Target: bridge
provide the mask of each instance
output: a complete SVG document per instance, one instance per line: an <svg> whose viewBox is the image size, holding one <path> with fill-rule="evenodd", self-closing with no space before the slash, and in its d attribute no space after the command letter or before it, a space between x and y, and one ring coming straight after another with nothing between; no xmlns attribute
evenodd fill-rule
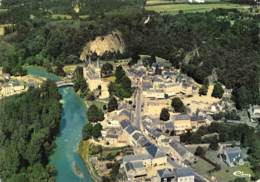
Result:
<svg viewBox="0 0 260 182"><path fill-rule="evenodd" d="M72 81L68 80L65 80L61 81L57 81L56 84L58 88L63 87L70 86L74 86L74 83Z"/></svg>

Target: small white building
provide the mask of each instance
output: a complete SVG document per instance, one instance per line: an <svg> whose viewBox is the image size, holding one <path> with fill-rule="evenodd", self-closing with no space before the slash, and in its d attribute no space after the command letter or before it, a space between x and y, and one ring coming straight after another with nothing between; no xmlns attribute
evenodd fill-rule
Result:
<svg viewBox="0 0 260 182"><path fill-rule="evenodd" d="M260 106L258 105L253 105L255 106L251 106L248 111L251 122L257 122L260 118Z"/></svg>
<svg viewBox="0 0 260 182"><path fill-rule="evenodd" d="M205 3L205 0L188 0L190 4L191 3Z"/></svg>

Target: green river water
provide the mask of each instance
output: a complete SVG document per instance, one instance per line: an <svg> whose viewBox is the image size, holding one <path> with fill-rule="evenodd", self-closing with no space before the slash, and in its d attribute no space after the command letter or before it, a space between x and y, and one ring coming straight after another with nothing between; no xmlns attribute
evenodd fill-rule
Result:
<svg viewBox="0 0 260 182"><path fill-rule="evenodd" d="M58 89L62 97L63 107L62 116L59 135L56 139L56 147L50 159L50 163L56 167L57 173L56 182L93 182L89 173L82 160L77 152L77 147L80 141L81 137L81 131L83 127L87 121L86 112L85 106L82 100L74 91L73 87L63 87ZM27 67L28 74L36 76L44 77L51 80L56 81L60 79L59 77L53 74L48 73L44 69L37 67ZM79 171L81 172L74 172Z"/></svg>

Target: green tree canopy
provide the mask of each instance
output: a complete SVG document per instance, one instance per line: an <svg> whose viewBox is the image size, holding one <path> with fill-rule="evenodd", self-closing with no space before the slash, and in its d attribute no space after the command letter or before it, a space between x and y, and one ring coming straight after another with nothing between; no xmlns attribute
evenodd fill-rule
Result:
<svg viewBox="0 0 260 182"><path fill-rule="evenodd" d="M121 83L121 79L125 76L125 72L122 66L120 65L121 66L117 66L115 72L116 81L117 83Z"/></svg>
<svg viewBox="0 0 260 182"><path fill-rule="evenodd" d="M88 123L83 127L82 132L82 136L83 140L87 140L93 137L93 138L97 138L103 135L101 135L102 125L99 123L96 124Z"/></svg>
<svg viewBox="0 0 260 182"><path fill-rule="evenodd" d="M117 109L118 107L118 103L116 98L112 96L112 97L109 98L108 107L107 108L108 112L111 112Z"/></svg>
<svg viewBox="0 0 260 182"><path fill-rule="evenodd" d="M84 77L83 76L83 68L81 67L77 67L75 71L74 72L72 80L74 84L74 88L76 92L80 92L80 95L83 97L85 97L89 95L90 93L87 82L86 81Z"/></svg>
<svg viewBox="0 0 260 182"><path fill-rule="evenodd" d="M180 98L176 97L177 98L173 98L172 101L171 105L174 109L175 113L176 112L184 113L186 110L186 109L183 103Z"/></svg>
<svg viewBox="0 0 260 182"><path fill-rule="evenodd" d="M102 65L101 70L101 77L104 77L111 76L113 72L113 65L109 63L106 63Z"/></svg>
<svg viewBox="0 0 260 182"><path fill-rule="evenodd" d="M102 110L97 107L97 106L93 104L94 105L92 105L87 109L87 113L88 119L90 122L96 122L104 120L104 114Z"/></svg>
<svg viewBox="0 0 260 182"><path fill-rule="evenodd" d="M216 83L214 86L213 92L212 93L212 97L221 98L222 98L223 94L224 94L224 90L221 85L220 83Z"/></svg>
<svg viewBox="0 0 260 182"><path fill-rule="evenodd" d="M202 157L204 157L206 153L204 149L201 147L199 146L196 148L195 155Z"/></svg>
<svg viewBox="0 0 260 182"><path fill-rule="evenodd" d="M1 178L6 181L51 181L56 174L48 168L48 158L52 151L55 137L58 134L61 114L60 96L55 83L48 81L39 88L31 88L25 93L5 98L0 100L0 126L1 130L0 135L0 143L1 147L0 152L0 168Z"/></svg>
<svg viewBox="0 0 260 182"><path fill-rule="evenodd" d="M164 107L161 111L160 116L160 120L167 121L169 120L170 116L169 110L165 108Z"/></svg>

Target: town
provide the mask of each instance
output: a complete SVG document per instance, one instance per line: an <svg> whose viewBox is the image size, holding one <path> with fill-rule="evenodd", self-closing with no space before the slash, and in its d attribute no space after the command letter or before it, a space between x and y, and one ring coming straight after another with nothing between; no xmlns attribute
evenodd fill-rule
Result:
<svg viewBox="0 0 260 182"><path fill-rule="evenodd" d="M260 9L260 0L67 0L0 0L0 182L164 182L260 182Z"/></svg>
<svg viewBox="0 0 260 182"><path fill-rule="evenodd" d="M182 143L183 137L186 133L195 132L201 128L205 128L214 125L214 116L222 112L231 111L235 108L231 100L231 90L226 88L218 83L208 83L206 91L202 91L203 85L196 83L193 79L182 73L177 69L170 67L168 61L157 57L141 56L137 63L129 66L129 60L123 60L112 63L103 63L101 66L99 59L92 62L90 58L85 60L86 64L83 68L84 77L89 86L91 92L99 91L97 98L99 101L90 106L89 111L98 102L104 103L108 102L108 108L103 104L101 110L106 109L105 116L98 121L101 131L100 135L86 137L92 142L88 142L89 153L95 154L87 160L96 172L96 176L107 176L111 170L112 163L119 162L121 181L185 181L189 182L198 181L221 181L224 179L213 175L222 170L234 171L234 174L229 174L229 179L244 177L250 179L250 175L243 171L239 171L240 166L248 166L246 149L241 148L239 141L233 141L218 143L213 138L219 138L219 133L204 134L202 143L190 144ZM115 96L111 96L110 80L115 80L113 69L116 72L122 71L121 76L127 75L131 80L132 88L134 88L132 96L128 98L121 99ZM259 107L255 106L249 110L251 120L248 117L248 124L256 126L256 121L259 117L260 111ZM113 148L117 150L108 154L104 154L106 148ZM239 119L232 118L227 122L239 124ZM153 60L149 65L144 65L146 59ZM205 156L206 151L212 155L212 160ZM110 68L104 74L104 67ZM201 170L201 165L205 165L206 169ZM242 167L243 170L249 167ZM207 170L212 172L207 174ZM115 73L116 76L121 74Z"/></svg>

